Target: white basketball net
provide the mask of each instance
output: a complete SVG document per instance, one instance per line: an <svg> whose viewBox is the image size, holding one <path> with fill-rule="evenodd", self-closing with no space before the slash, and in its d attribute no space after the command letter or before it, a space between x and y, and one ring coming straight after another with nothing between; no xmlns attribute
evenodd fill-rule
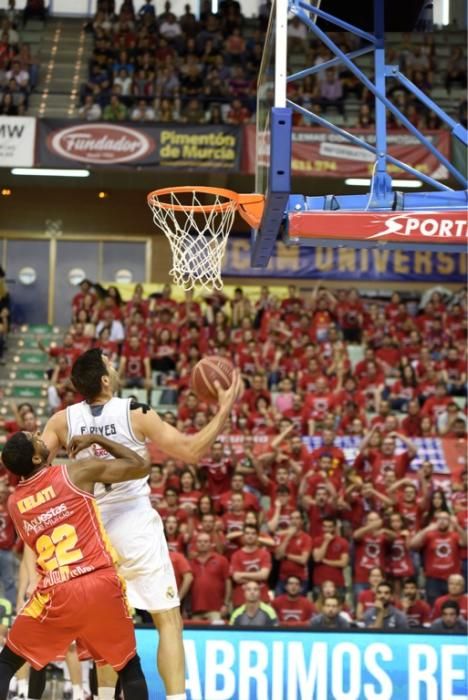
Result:
<svg viewBox="0 0 468 700"><path fill-rule="evenodd" d="M238 201L221 194L215 193L209 194L203 193L204 197L203 202L197 189L187 193L169 192L159 197L157 192L152 193L149 205L153 213L154 223L164 232L170 243L173 257L173 266L170 272L175 284L186 290L191 290L198 284L207 291L222 290L221 267L229 233L233 225Z"/></svg>

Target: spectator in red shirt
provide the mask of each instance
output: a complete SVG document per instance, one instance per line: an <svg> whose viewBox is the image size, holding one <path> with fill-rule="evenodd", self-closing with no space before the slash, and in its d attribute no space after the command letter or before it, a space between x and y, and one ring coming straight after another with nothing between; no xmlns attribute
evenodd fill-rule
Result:
<svg viewBox="0 0 468 700"><path fill-rule="evenodd" d="M369 571L368 582L368 587L360 592L357 598L355 617L358 622L362 621L365 612L369 609L374 607L376 596L376 591L377 587L384 579L383 573L381 567L374 567Z"/></svg>
<svg viewBox="0 0 468 700"><path fill-rule="evenodd" d="M289 574L284 584L285 593L276 597L272 602L272 606L276 611L280 624L289 625L298 625L310 623L312 616L315 612L315 608L308 598L301 594L302 582L297 576Z"/></svg>
<svg viewBox="0 0 468 700"><path fill-rule="evenodd" d="M261 599L265 602L269 602L267 583L271 569L271 556L267 549L258 545L259 533L258 528L252 525L245 525L243 530L244 534L243 539L244 543L243 547L232 555L230 571L234 584L232 599L232 603L235 608L241 605L245 602L243 584L253 580L259 583L261 591Z"/></svg>
<svg viewBox="0 0 468 700"><path fill-rule="evenodd" d="M177 518L173 515L168 515L165 519L164 524L165 534L169 551L183 553L185 549L185 537L180 530Z"/></svg>
<svg viewBox="0 0 468 700"><path fill-rule="evenodd" d="M411 399L407 405L407 414L401 423L401 427L404 434L408 437L421 437L421 408L418 399Z"/></svg>
<svg viewBox="0 0 468 700"><path fill-rule="evenodd" d="M190 564L184 555L175 551L170 551L169 554L174 570L177 586L179 598L183 606L184 600L191 587L193 580L193 573Z"/></svg>
<svg viewBox="0 0 468 700"><path fill-rule="evenodd" d="M400 601L401 608L407 617L408 623L411 628L416 627L429 627L431 618L431 609L427 603L420 599L416 577L406 577L403 581L402 595Z"/></svg>
<svg viewBox="0 0 468 700"><path fill-rule="evenodd" d="M390 516L390 529L387 531L389 542L387 553L387 565L386 569L390 576L393 582L393 588L395 595L399 595L401 579L414 575L414 568L408 544L410 534L405 525L402 515L399 513L392 513Z"/></svg>
<svg viewBox="0 0 468 700"><path fill-rule="evenodd" d="M447 581L450 574L460 574L460 563L459 548L461 544L465 545L467 540L465 531L461 528L455 520L451 521L450 513L439 512L436 522L430 524L410 540L410 547L423 550L426 579L426 596L429 604L433 605L436 599L447 594ZM452 522L455 532L451 526Z"/></svg>
<svg viewBox="0 0 468 700"><path fill-rule="evenodd" d="M307 511L307 515L309 523L309 533L313 538L317 537L323 533L323 522L325 517L334 517L337 515L336 498L331 484L326 484L323 486L318 486L315 494L315 498L311 499Z"/></svg>
<svg viewBox="0 0 468 700"><path fill-rule="evenodd" d="M275 500L273 506L266 515L266 519L268 531L273 534L279 531L288 529L291 522L291 515L294 509L292 505L290 505L290 490L288 486L283 485L278 487Z"/></svg>
<svg viewBox="0 0 468 700"><path fill-rule="evenodd" d="M241 545L246 515L244 503L244 497L242 493L233 493L230 502L230 508L222 515L221 520L223 525L226 541L224 554L229 560L235 550L236 552Z"/></svg>
<svg viewBox="0 0 468 700"><path fill-rule="evenodd" d="M275 551L275 559L280 561L279 570L279 580L276 589L278 593L284 593L286 580L292 575L301 581L301 589L304 595L308 588L308 574L307 565L312 549L312 538L308 534L304 532L304 520L300 511L296 509L292 511L290 518L290 526L279 533L280 542Z"/></svg>
<svg viewBox="0 0 468 700"><path fill-rule="evenodd" d="M412 461L417 455L417 448L411 440L400 433L393 432L385 436L382 441L380 449L376 448L367 450L367 446L380 426L374 426L369 433L367 433L360 446L360 451L355 460L354 466L360 475L367 479L370 478L375 484L382 477L386 470L394 470L397 479L403 478L408 470ZM398 438L407 446L407 450L399 454L396 453L396 438ZM368 464L370 473L366 473L366 460Z"/></svg>
<svg viewBox="0 0 468 700"><path fill-rule="evenodd" d="M426 508L426 503L425 498L417 498L417 489L413 481L409 479L404 479L394 483L387 492L390 497L396 490L395 505L396 511L404 518L408 529L412 533L417 532L420 528L423 515ZM403 491L398 492L399 488Z"/></svg>
<svg viewBox="0 0 468 700"><path fill-rule="evenodd" d="M444 513L450 515L450 508L444 490L440 488L437 488L432 491L428 500L429 505L423 516L423 526L436 522L439 514Z"/></svg>
<svg viewBox="0 0 468 700"><path fill-rule="evenodd" d="M385 563L385 550L387 542L387 538L383 529L383 522L377 512L370 512L367 516L365 525L357 529L354 533L353 538L355 542L353 586L355 596L357 597L361 591L367 588L369 574L370 570L377 567L384 571Z"/></svg>
<svg viewBox="0 0 468 700"><path fill-rule="evenodd" d="M346 297L346 301L338 306L337 310L343 335L344 340L349 343L358 344L361 342L362 327L364 318L364 308L362 303L356 290L350 289Z"/></svg>
<svg viewBox="0 0 468 700"><path fill-rule="evenodd" d="M151 389L152 384L151 375L151 364L149 354L141 344L140 338L136 337L130 337L120 359L119 370L119 375L123 386L131 388L142 388Z"/></svg>
<svg viewBox="0 0 468 700"><path fill-rule="evenodd" d="M230 510L232 496L236 493L241 494L243 498L244 508L246 510L253 510L257 511L260 509L257 497L247 490L245 488L245 482L244 475L238 471L236 471L231 478L231 489L221 494L218 503L220 511L223 513Z"/></svg>
<svg viewBox="0 0 468 700"><path fill-rule="evenodd" d="M200 499L202 495L201 491L196 488L195 478L192 472L189 468L185 468L180 474L180 481L179 502L180 506L186 510L189 516L194 514L197 508Z"/></svg>
<svg viewBox="0 0 468 700"><path fill-rule="evenodd" d="M415 399L417 395L418 382L415 371L412 365L408 364L400 367L400 378L391 386L390 399L392 409L397 411L406 412L409 401Z"/></svg>
<svg viewBox="0 0 468 700"><path fill-rule="evenodd" d="M258 397L263 397L270 405L271 401L271 397L270 392L266 389L264 376L260 374L256 374L252 377L251 386L247 389L246 389L240 400L244 411L248 413L255 410Z"/></svg>
<svg viewBox="0 0 468 700"><path fill-rule="evenodd" d="M79 351L75 348L73 335L69 332L64 335L62 345L58 346L52 343L48 349L40 339L38 342L38 346L44 353L48 353L49 357L57 358L60 356L65 356L70 367L71 367L79 355Z"/></svg>
<svg viewBox="0 0 468 700"><path fill-rule="evenodd" d="M203 458L199 466L200 470L206 474L206 489L208 493L213 499L217 512L219 512L221 495L229 489L232 474L234 470L234 463L230 458L225 456L223 442L217 441L213 444L210 455L211 456Z"/></svg>
<svg viewBox="0 0 468 700"><path fill-rule="evenodd" d="M2 584L5 598L9 600L14 610L17 602L16 589L15 560L15 555L13 549L17 538L15 528L7 507L7 501L10 495L10 490L7 477L0 479L0 580Z"/></svg>
<svg viewBox="0 0 468 700"><path fill-rule="evenodd" d="M159 506L164 497L164 493L166 486L167 476L163 471L161 464L152 464L149 481L150 491L150 500L153 508L158 509Z"/></svg>
<svg viewBox="0 0 468 700"><path fill-rule="evenodd" d="M447 585L448 589L448 593L439 597L435 600L432 615L432 621L440 617L441 617L442 604L448 600L456 601L459 606L460 614L465 618L463 619L468 620L468 595L465 591L465 579L459 574L453 574L448 577Z"/></svg>
<svg viewBox="0 0 468 700"><path fill-rule="evenodd" d="M229 575L229 562L224 556L212 550L210 538L207 533L199 532L196 539L196 551L191 563L192 571L194 576L191 593L192 619L199 621L207 620L211 621L220 619L227 614L230 602L232 585Z"/></svg>
<svg viewBox="0 0 468 700"><path fill-rule="evenodd" d="M337 534L337 523L335 518L329 516L325 516L322 522L323 535L313 539L313 558L314 562L313 575L313 580L314 590L317 591L325 580L330 580L334 582L339 593L343 593L345 585L343 572L349 563L349 543Z"/></svg>
<svg viewBox="0 0 468 700"><path fill-rule="evenodd" d="M338 447L334 445L336 437L334 430L324 429L321 436L321 443L320 447L314 449L310 454L309 461L313 466L321 456L325 455L330 456L332 463L332 473L336 473L336 479L341 482L343 466L346 462L344 452Z"/></svg>
<svg viewBox="0 0 468 700"><path fill-rule="evenodd" d="M166 487L164 494L164 500L159 506L158 510L162 519L165 520L168 516L173 515L178 523L186 530L187 518L187 512L180 506L178 498L178 491L173 487Z"/></svg>
<svg viewBox="0 0 468 700"><path fill-rule="evenodd" d="M430 417L434 421L436 420L439 414L444 412L446 408L452 401L451 397L447 395L447 388L445 382L437 382L434 395L428 397L424 403L421 411L421 415Z"/></svg>
<svg viewBox="0 0 468 700"><path fill-rule="evenodd" d="M225 546L225 540L222 528L222 522L218 521L213 513L206 513L201 516L200 525L196 533L192 536L187 548L187 554L190 560L195 555L196 549L196 543L198 535L201 531L209 535L211 544L212 551L216 551L220 554L224 554Z"/></svg>
<svg viewBox="0 0 468 700"><path fill-rule="evenodd" d="M452 395L457 395L464 396L466 389L466 381L467 377L466 368L466 363L459 355L456 347L448 347L446 358L442 362L442 375L444 380L447 384L448 393Z"/></svg>

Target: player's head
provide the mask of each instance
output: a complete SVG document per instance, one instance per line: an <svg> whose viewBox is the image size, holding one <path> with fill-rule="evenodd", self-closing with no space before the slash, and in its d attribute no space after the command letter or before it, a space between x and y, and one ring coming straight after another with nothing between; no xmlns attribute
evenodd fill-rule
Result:
<svg viewBox="0 0 468 700"><path fill-rule="evenodd" d="M23 431L14 434L5 444L2 454L2 460L7 469L18 476L27 478L38 468L46 464L49 456L49 451L45 444L40 437L29 432Z"/></svg>
<svg viewBox="0 0 468 700"><path fill-rule="evenodd" d="M112 394L118 385L118 376L107 357L103 355L100 349L94 348L80 355L73 365L71 375L72 381L76 389L84 398L88 403L94 400L102 394Z"/></svg>

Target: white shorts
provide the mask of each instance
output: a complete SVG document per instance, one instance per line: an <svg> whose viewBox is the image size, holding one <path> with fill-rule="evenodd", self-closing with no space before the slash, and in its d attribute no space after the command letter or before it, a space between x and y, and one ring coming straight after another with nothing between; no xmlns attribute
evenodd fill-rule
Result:
<svg viewBox="0 0 468 700"><path fill-rule="evenodd" d="M163 611L180 605L175 577L164 533L162 521L158 513L154 510L146 499L135 499L137 500L116 504L100 509L103 525L116 552L119 560L118 564L119 572L127 583L127 596L131 606L150 612Z"/></svg>

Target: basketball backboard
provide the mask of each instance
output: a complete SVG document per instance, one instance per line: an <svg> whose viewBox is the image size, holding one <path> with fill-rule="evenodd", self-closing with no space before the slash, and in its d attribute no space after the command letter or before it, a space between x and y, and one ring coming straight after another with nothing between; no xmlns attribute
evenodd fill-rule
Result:
<svg viewBox="0 0 468 700"><path fill-rule="evenodd" d="M397 248L410 247L432 250L466 251L467 180L418 128L414 126L386 95L387 80L397 81L443 121L455 137L466 146L468 142L468 132L400 72L399 67L386 64L384 42L384 0L371 0L373 12L373 33L327 13L327 2L333 7L332 0L299 1L273 0L270 18L258 81L257 106L256 192L265 194L265 207L260 227L252 232L252 267L266 267L281 229L289 242L301 245L357 246L361 247L382 244ZM370 157L374 164L369 193L365 195L345 195L333 194L323 197L310 197L291 193L291 145L293 132L292 119L294 112L302 114L312 125L328 129L338 137L362 150L363 156ZM335 65L344 67L358 78L375 98L375 145L331 122L302 104L296 103L288 97L288 86ZM460 185L463 190L454 190L436 179L413 168L388 153L386 113L391 113L438 161ZM307 58L304 51L304 66L292 71L287 57L297 52L298 38L288 38L288 16L297 18L311 36L322 43L333 56L319 65L307 65ZM388 170L389 164L421 180L436 191L405 194L394 190ZM345 53L322 27L331 27L357 37L354 49ZM372 53L374 78L370 78L356 63L361 56Z"/></svg>

